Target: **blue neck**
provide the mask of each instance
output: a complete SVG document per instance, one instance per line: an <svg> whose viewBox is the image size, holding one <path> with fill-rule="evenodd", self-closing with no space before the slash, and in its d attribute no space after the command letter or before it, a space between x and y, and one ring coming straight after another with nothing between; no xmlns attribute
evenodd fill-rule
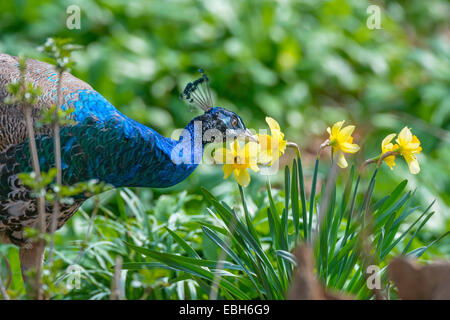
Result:
<svg viewBox="0 0 450 320"><path fill-rule="evenodd" d="M71 137L75 136L77 141L86 153L87 166L82 173L73 172L74 179L88 179L95 178L106 182L118 187L124 186L137 187L167 187L177 184L185 179L195 170L202 158L203 150L203 145L201 137L201 130L194 125L195 118L187 125L179 140L174 140L163 136L151 128L145 126L121 113L97 92L80 90L75 97L65 96L66 103L61 108L74 107L73 116L79 125L66 129L72 132L66 134ZM61 145L69 152L74 142L73 139L64 139L66 143ZM66 160L72 162L77 160L70 158ZM94 126L96 130L89 130ZM68 170L72 167L68 165Z"/></svg>
<svg viewBox="0 0 450 320"><path fill-rule="evenodd" d="M161 135L152 129L144 126L136 121L130 119L139 131L143 133L144 138L138 140L143 142L139 143L135 146L135 152L140 153L141 156L129 167L128 171L122 172L122 178L119 184L123 186L150 187L167 187L175 185L184 180L196 169L202 158L204 145L202 144L201 133L194 125L195 119L190 122L183 131L178 140L174 140ZM153 143L148 143L146 137L150 137ZM197 140L193 138L197 136Z"/></svg>

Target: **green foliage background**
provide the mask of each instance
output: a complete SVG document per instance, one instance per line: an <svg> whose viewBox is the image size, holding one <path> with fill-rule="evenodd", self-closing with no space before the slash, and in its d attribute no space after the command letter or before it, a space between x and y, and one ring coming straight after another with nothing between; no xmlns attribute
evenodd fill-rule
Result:
<svg viewBox="0 0 450 320"><path fill-rule="evenodd" d="M396 170L390 171L385 164L379 172L375 197L384 195L403 179L409 179L409 189L417 189L415 199L423 206L437 199L433 208L437 212L421 235L421 241L428 242L450 228L450 132L450 77L449 2L440 0L378 1L350 0L235 1L207 0L203 1L91 0L14 0L0 2L0 51L15 55L21 54L45 60L35 49L49 37L69 37L85 48L74 54L75 65L71 73L90 84L125 114L170 136L174 128L184 127L197 113L177 98L185 84L198 76L195 71L200 67L206 70L212 80L211 84L217 104L238 112L249 128L266 128L264 118L267 114L278 120L289 140L297 142L302 150L307 185L311 181L313 157L319 145L326 137L325 128L334 122L344 119L357 126L354 140L363 148L354 158L357 164L378 154L383 137L408 125L422 142L423 152L419 157L422 171L416 176L410 175L404 160L398 159ZM223 181L220 167L202 166L187 181L169 190L137 190L138 194L150 212L160 219L176 221L179 216L199 214L206 205L199 187L203 186L220 198L235 204L238 193L233 181ZM60 247L82 237L85 217L81 213L57 234ZM66 7L74 4L81 8L81 30L66 29ZM381 29L371 31L366 25L367 9L372 3L381 7ZM429 257L450 257L450 243L444 242L432 249ZM254 194L255 202L262 201L258 191L265 181L255 176L246 194ZM96 234L97 238L111 239L115 234L104 234ZM319 179L326 177L327 169L319 169ZM274 186L282 182L281 175L272 182ZM118 209L127 225L128 216ZM158 278L154 272L149 277Z"/></svg>

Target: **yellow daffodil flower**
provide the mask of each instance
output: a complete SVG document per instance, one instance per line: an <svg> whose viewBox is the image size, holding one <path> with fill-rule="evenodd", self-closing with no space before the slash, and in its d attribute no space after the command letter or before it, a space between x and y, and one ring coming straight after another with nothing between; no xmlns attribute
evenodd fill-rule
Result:
<svg viewBox="0 0 450 320"><path fill-rule="evenodd" d="M248 142L242 149L236 139L234 142L230 143L229 148L223 148L215 150L214 158L217 163L223 163L224 180L226 179L233 173L235 179L241 186L246 187L250 182L250 176L247 169L251 169L256 172L259 171L257 163L257 151L258 147L255 142Z"/></svg>
<svg viewBox="0 0 450 320"><path fill-rule="evenodd" d="M396 135L397 134L393 133L387 136L383 139L381 147L382 149L382 154L384 154L388 152L392 152L397 150L399 146L396 144L392 144L391 142ZM384 158L383 161L390 167L391 171L395 165L395 155L394 155Z"/></svg>
<svg viewBox="0 0 450 320"><path fill-rule="evenodd" d="M398 147L398 151L405 159L408 165L409 169L412 174L416 174L420 172L420 167L416 155L420 153L422 149L420 145L420 142L416 136L412 134L412 133L408 127L404 127L399 134L396 140Z"/></svg>
<svg viewBox="0 0 450 320"><path fill-rule="evenodd" d="M267 164L271 165L285 152L286 148L287 142L284 138L284 134L282 133L279 125L277 121L270 117L266 117L266 121L268 124L272 135L264 134L257 134L258 144L259 144L258 161L263 164Z"/></svg>
<svg viewBox="0 0 450 320"><path fill-rule="evenodd" d="M328 126L327 131L330 135L329 140L329 145L332 146L333 151L336 155L338 160L338 166L345 169L348 165L343 153L356 153L360 148L357 144L353 144L353 137L351 136L356 126L350 125L343 128L342 127L345 121L344 120L338 122L333 125L331 129Z"/></svg>

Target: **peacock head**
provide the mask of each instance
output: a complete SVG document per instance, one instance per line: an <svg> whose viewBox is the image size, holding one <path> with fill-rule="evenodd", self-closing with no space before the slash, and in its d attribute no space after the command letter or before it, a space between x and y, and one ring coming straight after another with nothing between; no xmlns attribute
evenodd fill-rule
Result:
<svg viewBox="0 0 450 320"><path fill-rule="evenodd" d="M256 141L256 137L247 129L239 115L227 109L220 107L213 107L212 97L209 86L209 79L204 72L200 69L202 76L198 79L187 84L183 92L180 97L189 103L196 106L205 111L204 114L194 119L193 122L197 121L201 122L202 135L203 139L203 143L216 142L223 142L216 140L221 137L223 141L237 138L240 139L247 139L251 141Z"/></svg>

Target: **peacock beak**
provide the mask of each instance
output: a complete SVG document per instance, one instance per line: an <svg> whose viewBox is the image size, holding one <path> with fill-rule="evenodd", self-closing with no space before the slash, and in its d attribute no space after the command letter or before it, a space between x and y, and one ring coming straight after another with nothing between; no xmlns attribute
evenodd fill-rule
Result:
<svg viewBox="0 0 450 320"><path fill-rule="evenodd" d="M248 141L256 142L258 141L256 136L252 134L250 130L246 129L227 129L226 134L227 139L250 140Z"/></svg>
<svg viewBox="0 0 450 320"><path fill-rule="evenodd" d="M252 134L252 133L249 129L245 129L245 131L237 137L244 140L248 139L253 142L257 142L258 140L256 136Z"/></svg>

